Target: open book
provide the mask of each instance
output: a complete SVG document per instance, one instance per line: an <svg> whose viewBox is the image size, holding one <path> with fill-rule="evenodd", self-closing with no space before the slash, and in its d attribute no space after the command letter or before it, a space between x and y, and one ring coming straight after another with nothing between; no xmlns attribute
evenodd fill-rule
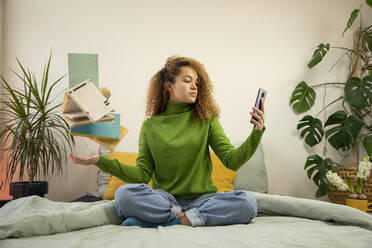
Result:
<svg viewBox="0 0 372 248"><path fill-rule="evenodd" d="M68 90L65 94L64 99L62 106L62 116L71 127L73 127L96 122L99 121L111 121L115 119L113 115L109 112L113 112L113 108L110 103L95 85L88 79Z"/></svg>

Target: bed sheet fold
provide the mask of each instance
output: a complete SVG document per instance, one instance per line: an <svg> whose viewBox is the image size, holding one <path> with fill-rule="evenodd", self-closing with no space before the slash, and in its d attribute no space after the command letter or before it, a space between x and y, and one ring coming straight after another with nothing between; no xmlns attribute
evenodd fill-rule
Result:
<svg viewBox="0 0 372 248"><path fill-rule="evenodd" d="M113 201L105 200L94 202L61 202L53 201L37 196L29 196L11 201L4 205L0 210L0 239L4 239L10 237L25 237L36 236L67 232L85 228L108 224L120 224L121 220L116 212Z"/></svg>
<svg viewBox="0 0 372 248"><path fill-rule="evenodd" d="M37 196L31 196L11 201L0 209L0 239L19 237L28 237L61 233L110 224L117 225L121 223L122 219L117 215L113 201L104 200L96 202L59 202L53 201ZM259 215L280 216L290 216L332 222L342 225L358 226L368 230L372 231L372 215L367 214L355 209L346 206L315 200L284 196L266 194L253 192L257 200Z"/></svg>

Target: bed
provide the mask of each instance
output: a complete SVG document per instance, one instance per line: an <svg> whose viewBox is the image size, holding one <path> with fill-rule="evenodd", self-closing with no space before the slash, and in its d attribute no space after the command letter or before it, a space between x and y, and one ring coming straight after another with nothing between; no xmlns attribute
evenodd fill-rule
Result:
<svg viewBox="0 0 372 248"><path fill-rule="evenodd" d="M193 227L177 225L168 227L144 228L134 226L128 227L120 226L121 220L116 214L113 200L105 200L93 202L55 202L36 196L25 197L9 202L0 209L0 247L125 247L221 247L335 247L339 248L348 247L368 248L372 247L372 215L346 206L320 201L253 192L257 199L259 214L251 223L234 225L210 227Z"/></svg>
<svg viewBox="0 0 372 248"><path fill-rule="evenodd" d="M251 223L234 225L206 227L193 227L177 225L173 226L153 228L129 227L120 226L122 219L117 216L114 206L114 200L100 200L92 202L84 202L80 201L68 202L53 201L37 196L32 196L10 201L0 209L0 247L65 247L169 247L214 247L266 247L337 247L372 248L372 215L346 206L322 201L269 194L262 147L261 145L252 158L236 174L229 178L223 178L224 182L234 183L233 188L238 189L250 190L255 196L258 204L258 215ZM216 174L215 178L222 178ZM220 172L226 176L226 172Z"/></svg>

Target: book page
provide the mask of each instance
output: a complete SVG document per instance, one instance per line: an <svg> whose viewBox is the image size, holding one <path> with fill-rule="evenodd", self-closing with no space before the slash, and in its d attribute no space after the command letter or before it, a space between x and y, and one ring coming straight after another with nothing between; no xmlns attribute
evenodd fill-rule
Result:
<svg viewBox="0 0 372 248"><path fill-rule="evenodd" d="M86 114L87 113L85 113L81 111L77 112L67 113L65 113L63 115L68 118L72 120L74 120L84 118L88 118Z"/></svg>
<svg viewBox="0 0 372 248"><path fill-rule="evenodd" d="M111 112L112 109L110 105L109 106L105 104L97 104L92 106L87 110L87 111L93 120L97 120L102 116L102 112L103 113Z"/></svg>
<svg viewBox="0 0 372 248"><path fill-rule="evenodd" d="M83 125L87 124L91 124L93 122L87 117L73 120L66 117L64 113L62 116L67 123L72 127L74 127ZM103 116L103 117L96 121L99 121L97 122L104 121L112 121L116 118L110 113Z"/></svg>
<svg viewBox="0 0 372 248"><path fill-rule="evenodd" d="M94 84L89 80L85 80L85 81L73 88L69 90L70 95L75 101L88 115L92 121L96 121L102 117L106 114L112 111L113 109L108 101Z"/></svg>
<svg viewBox="0 0 372 248"><path fill-rule="evenodd" d="M68 92L66 92L64 96L64 100L61 109L62 114L69 113L77 112L81 112L82 111L80 107L75 103L71 97L70 97Z"/></svg>

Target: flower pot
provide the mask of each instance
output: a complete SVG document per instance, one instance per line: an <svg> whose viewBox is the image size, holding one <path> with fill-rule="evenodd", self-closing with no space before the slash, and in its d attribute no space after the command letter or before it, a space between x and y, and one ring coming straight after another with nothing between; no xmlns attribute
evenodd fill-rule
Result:
<svg viewBox="0 0 372 248"><path fill-rule="evenodd" d="M48 182L46 181L33 181L32 183L26 182L14 182L10 183L10 195L13 196L13 199L30 196L33 195L37 195L43 198L45 194L48 193Z"/></svg>
<svg viewBox="0 0 372 248"><path fill-rule="evenodd" d="M368 200L355 199L351 199L347 198L346 200L345 198L345 202L347 206L355 208L360 210L364 212L371 211L372 211L372 203L368 203Z"/></svg>
<svg viewBox="0 0 372 248"><path fill-rule="evenodd" d="M356 187L356 176L358 171L358 167L356 166L352 166L346 167L336 166L337 172L337 173L342 179L346 181L347 177L351 177L354 188ZM335 187L331 186L329 189L328 195L331 202L339 204L345 204L345 200L349 197L350 192L346 191L340 191ZM366 195L368 199L369 202L372 202L372 172L366 180L365 179L364 187L362 193Z"/></svg>

